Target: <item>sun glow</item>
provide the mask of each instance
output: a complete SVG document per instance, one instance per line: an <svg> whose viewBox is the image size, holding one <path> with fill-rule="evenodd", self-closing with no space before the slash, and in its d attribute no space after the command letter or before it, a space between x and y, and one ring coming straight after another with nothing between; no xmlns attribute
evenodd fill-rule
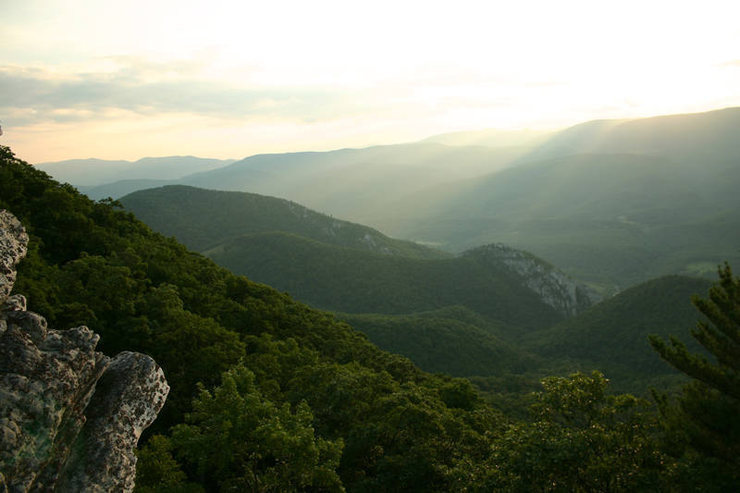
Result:
<svg viewBox="0 0 740 493"><path fill-rule="evenodd" d="M740 104L740 32L735 21L740 9L731 1L689 2L481 2L351 2L329 1L303 2L147 2L138 0L112 4L88 0L56 1L29 0L5 6L5 46L0 63L0 115L7 131L3 141L32 161L88 156L134 159L143 155L198 153L212 157L240 157L256 151L358 146L422 138L432 133L479 128L557 127L595 118L629 117L704 110Z"/></svg>

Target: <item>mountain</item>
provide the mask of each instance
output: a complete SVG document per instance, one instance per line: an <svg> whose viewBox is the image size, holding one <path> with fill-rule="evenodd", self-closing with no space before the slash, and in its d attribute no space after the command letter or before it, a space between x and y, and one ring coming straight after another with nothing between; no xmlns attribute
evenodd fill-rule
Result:
<svg viewBox="0 0 740 493"><path fill-rule="evenodd" d="M595 301L586 290L564 276L550 265L530 255L500 246L491 246L471 251L455 258L427 247L391 239L367 227L333 219L284 200L237 192L218 192L178 186L136 192L120 200L125 206L158 231L175 237L235 272L286 291L315 306L340 312L397 314L431 310L453 305L461 305L507 324L530 328L542 326L578 312Z"/></svg>
<svg viewBox="0 0 740 493"><path fill-rule="evenodd" d="M627 120L600 120L583 123L558 132L533 152L540 156L557 154L566 155L589 153L607 154L625 153L664 157L677 162L695 162L735 159L740 153L740 143L737 138L737 130L740 126L740 108L727 108L701 113L679 114Z"/></svg>
<svg viewBox="0 0 740 493"><path fill-rule="evenodd" d="M216 248L228 240L244 235L279 231L294 234L336 246L347 247L385 255L404 256L416 258L448 258L449 254L407 241L392 239L371 228L341 220L315 212L294 202L250 193L207 190L186 186L168 186L135 192L120 199L121 203L151 227L161 233L170 236L175 236L188 247L198 251L204 251Z"/></svg>
<svg viewBox="0 0 740 493"><path fill-rule="evenodd" d="M598 368L613 380L616 389L634 389L637 379L646 387L645 379L654 384L660 384L669 381L677 375L677 371L655 356L655 352L648 342L648 335L655 334L665 338L669 335L674 335L687 344L691 351L699 351L699 346L689 333L701 317L690 301L693 295L705 296L711 284L708 280L678 276L666 276L633 287L545 330L526 334L523 339L525 348L543 357L565 359L577 368L588 370Z"/></svg>
<svg viewBox="0 0 740 493"><path fill-rule="evenodd" d="M353 323L383 349L403 354L427 371L442 371L457 375L491 375L503 372L520 372L533 365L531 358L506 341L519 337L521 331L545 327L585 309L599 299L589 290L571 280L547 263L528 254L498 244L479 248L456 257L417 244L391 239L368 227L331 218L285 200L240 192L222 192L182 186L171 186L134 193L121 199L122 204L160 233L173 236L234 272L274 287L316 307L343 313L339 317Z"/></svg>
<svg viewBox="0 0 740 493"><path fill-rule="evenodd" d="M433 142L451 146L480 146L504 148L533 148L539 145L554 132L528 129L518 130L508 130L486 129L485 130L469 131L460 131L436 135L426 138L421 142Z"/></svg>
<svg viewBox="0 0 740 493"><path fill-rule="evenodd" d="M737 481L735 455L721 469L707 456L685 447L685 433L667 425L650 405L628 395L610 395L606 381L599 373L547 378L531 400L533 413L529 421L502 415L485 402L468 380L425 373L405 358L384 352L331 314L308 307L268 287L233 274L172 240L156 233L112 202L93 202L70 186L57 183L0 146L0 208L9 210L25 224L31 243L14 288L28 295L29 310L44 312L51 326L90 325L108 352L137 351L153 356L160 364L172 389L164 408L138 452L136 486L143 491L210 491L268 489L276 491L501 491L545 490L556 485L567 491L582 489L669 490L679 484L689 490L729 491ZM38 314L22 311L23 297L13 295L0 321L4 336L13 334L25 342L47 331ZM475 252L465 260L484 270L493 259L511 258L500 266L511 275L529 272L527 258L502 252ZM0 461L0 485L17 484L10 473L20 449L6 446L21 434L7 429L0 449L10 452L11 462ZM360 252L383 258L435 263L457 259L421 260ZM64 342L54 336L41 348L55 350ZM26 362L46 365L38 352L31 352ZM431 314L437 319L453 316L454 308ZM34 434L44 423L36 423L20 432ZM462 310L459 318L472 321L477 317ZM670 417L681 409L665 402ZM19 332L16 322L21 318L28 333ZM46 451L53 442L35 440ZM67 437L67 426L53 430ZM19 406L9 411L22 418ZM32 413L42 409L32 401ZM73 450L84 455L85 446ZM689 405L707 401L683 401Z"/></svg>
<svg viewBox="0 0 740 493"><path fill-rule="evenodd" d="M93 200L98 200L108 198L112 198L116 199L136 191L165 186L173 182L170 180L142 179L129 179L127 180L122 180L95 186L77 186L78 189Z"/></svg>
<svg viewBox="0 0 740 493"><path fill-rule="evenodd" d="M429 260L387 256L330 245L294 235L277 232L241 236L204 252L217 263L234 272L268 284L314 306L339 312L400 314L437 309L452 305L461 305L520 330L547 326L561 320L566 315L541 300L538 294L523 285L519 276L500 265L492 265L476 254L449 259Z"/></svg>
<svg viewBox="0 0 740 493"><path fill-rule="evenodd" d="M201 188L250 192L292 199L313 209L341 216L353 221L374 225L372 221L365 220L374 216L372 211L409 193L435 185L457 180L504 168L528 150L515 148L495 149L479 146L457 147L425 142L373 147L361 149L344 149L327 152L310 152L255 155L221 169L185 177L180 183Z"/></svg>
<svg viewBox="0 0 740 493"><path fill-rule="evenodd" d="M680 273L693 275L711 273L722 260L740 261L740 194L740 151L735 133L740 119L740 108L700 114L663 117L635 121L593 122L563 131L516 165L489 175L416 193L388 206L386 230L396 236L434 244L454 252L484 243L502 242L549 259L572 276L598 284L605 289L621 289L660 275Z"/></svg>
<svg viewBox="0 0 740 493"><path fill-rule="evenodd" d="M461 486L474 488L479 479L466 479L465 468L503 418L483 402L468 381L424 373L405 358L379 350L365 336L325 312L308 307L275 290L229 272L174 241L152 231L131 214L116 209L111 203L93 202L69 185L61 185L0 146L0 208L12 212L27 228L30 243L27 257L19 265L15 289L28 296L28 310L44 313L51 327L87 325L100 336L98 348L107 352L136 351L152 356L162 367L171 389L164 407L139 455L137 485L180 491L217 491L222 485L241 484L246 468L259 478L269 478L276 490L387 491L400 487L409 491L449 491ZM21 335L25 340L46 330L32 313L26 317L35 333ZM243 447L259 451L261 460L254 463ZM61 341L49 341L44 349L55 349ZM228 454L227 464L222 462L223 450L239 450ZM15 332L2 318L3 330Z"/></svg>
<svg viewBox="0 0 740 493"><path fill-rule="evenodd" d="M178 179L191 174L219 168L234 162L234 160L207 159L190 156L173 156L169 157L143 158L134 162L118 160L117 161L94 159L77 159L55 162L40 163L35 166L46 172L58 181L67 182L80 187L92 187L122 180L171 180Z"/></svg>

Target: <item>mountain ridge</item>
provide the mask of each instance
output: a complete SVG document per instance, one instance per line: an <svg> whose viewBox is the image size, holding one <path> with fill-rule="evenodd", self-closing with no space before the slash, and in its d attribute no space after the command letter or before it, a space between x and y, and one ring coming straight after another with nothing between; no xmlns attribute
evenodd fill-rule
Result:
<svg viewBox="0 0 740 493"><path fill-rule="evenodd" d="M182 185L169 185L164 187L134 192L120 199L124 206L161 233L176 236L189 247L201 251L208 250L227 240L248 234L285 231L339 246L346 246L388 255L403 255L421 258L447 258L450 254L407 241L393 239L372 228L342 220L316 212L292 201L253 193L209 190Z"/></svg>
<svg viewBox="0 0 740 493"><path fill-rule="evenodd" d="M419 246L391 255L356 239L367 240L369 228L322 215L289 201L242 192L211 191L182 186L167 187L137 192L121 199L122 204L159 232L176 237L233 272L269 285L316 307L343 313L340 318L355 321L361 320L371 336L380 337L377 331L385 326L382 348L402 353L429 370L449 369L491 372L504 367L520 370L527 357L502 341L519 338L518 332L546 326L580 311L598 299L589 289L569 279L551 265L529 254L495 244L456 257ZM422 323L427 330L447 340L457 337L465 344L450 345L443 361L429 365L429 357L421 357L424 345L414 341L417 330L409 324L413 320ZM472 357L460 352L465 347L476 348L476 358L464 364L455 361ZM339 232L355 232L351 241L337 241L336 224ZM275 209L281 210L291 221L285 221ZM439 353L439 348L429 346L427 350ZM450 310L453 305L468 313ZM202 234L202 239L192 236L193 231ZM318 231L309 231L305 226L318 227ZM381 234L380 241L391 241ZM393 326L402 331L393 333ZM420 251L434 254L419 255Z"/></svg>

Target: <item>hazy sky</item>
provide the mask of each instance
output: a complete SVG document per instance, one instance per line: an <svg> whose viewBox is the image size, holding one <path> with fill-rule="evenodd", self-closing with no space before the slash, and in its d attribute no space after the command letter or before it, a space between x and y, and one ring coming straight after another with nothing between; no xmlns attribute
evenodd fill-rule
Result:
<svg viewBox="0 0 740 493"><path fill-rule="evenodd" d="M0 0L0 118L4 131L0 144L11 146L20 158L33 162L90 157L134 160L144 156L195 154L203 157L238 158L259 152L326 149L408 141L443 132L487 128L554 128L593 119L701 111L740 104L740 2L703 0L531 1L277 0L206 1Z"/></svg>

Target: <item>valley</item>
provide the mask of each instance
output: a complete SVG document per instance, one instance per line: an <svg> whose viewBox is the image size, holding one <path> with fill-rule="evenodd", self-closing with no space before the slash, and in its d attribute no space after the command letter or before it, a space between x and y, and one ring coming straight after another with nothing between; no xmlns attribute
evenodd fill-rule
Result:
<svg viewBox="0 0 740 493"><path fill-rule="evenodd" d="M343 485L355 492L404 483L410 491L449 491L464 483L502 489L527 475L499 476L493 464L517 467L517 447L539 446L565 433L584 433L591 444L635 419L650 433L645 454L675 461L658 441L657 415L648 400L678 395L690 378L656 353L684 359L687 351L711 358L719 346L702 347L688 332L699 321L724 324L695 297L718 292L710 280L724 261L740 264L740 205L736 193L740 176L731 129L740 121L740 109L633 121L591 122L546 135L520 135L515 146L484 146L486 134L441 136L415 144L327 152L253 156L236 162L190 158L178 172L177 158L154 159L140 176L104 183L110 177L129 176L132 163L71 162L40 167L51 172L68 165L68 181L91 180L81 191L115 197L95 202L4 151L0 203L27 226L32 248L19 269L19 287L54 326L91 325L105 351L136 350L152 356L161 364L173 389L144 449L144 469L164 458L173 468L174 490L222 481L196 474L200 461L216 461L214 453L188 448L214 430L205 420L221 420L234 399L248 398L264 427L280 406L280 419L307 437L302 446L317 458L305 464L306 485ZM581 392L590 392L577 407L596 401L604 413L595 429L570 422L566 401ZM221 435L207 439L227 446L240 440L264 447L265 438ZM610 468L634 467L651 476L655 468L639 455L640 466L612 462ZM428 469L432 465L472 479L462 481ZM141 484L154 484L160 476L142 472ZM624 432L616 439L625 444L637 438ZM557 411L541 411L551 398ZM192 402L203 415L187 414ZM691 479L674 472L672 478L689 483ZM550 430L547 436L536 435L543 425ZM110 167L96 178L95 168ZM192 166L212 168L192 173Z"/></svg>
<svg viewBox="0 0 740 493"><path fill-rule="evenodd" d="M670 2L528 1L524 2L302 1L236 2L30 0L3 3L0 66L0 493L77 492L154 493L727 493L740 491L740 14L738 1Z"/></svg>
<svg viewBox="0 0 740 493"><path fill-rule="evenodd" d="M737 184L740 180L737 164L740 109L732 108L702 113L627 120L609 120L588 122L547 134L522 132L485 140L476 133L441 136L416 143L334 151L257 155L185 176L157 173L158 181L145 181L131 174L127 180L103 184L107 175L100 175L93 198L119 198L138 189L177 184L215 190L241 191L283 198L322 213L378 229L387 235L455 253L490 243L501 243L533 253L606 295L667 274L712 276L721 261L740 262ZM73 178L74 166L67 175L59 174L60 179ZM58 170L63 164L57 163L47 169ZM76 186L84 181L69 180Z"/></svg>

